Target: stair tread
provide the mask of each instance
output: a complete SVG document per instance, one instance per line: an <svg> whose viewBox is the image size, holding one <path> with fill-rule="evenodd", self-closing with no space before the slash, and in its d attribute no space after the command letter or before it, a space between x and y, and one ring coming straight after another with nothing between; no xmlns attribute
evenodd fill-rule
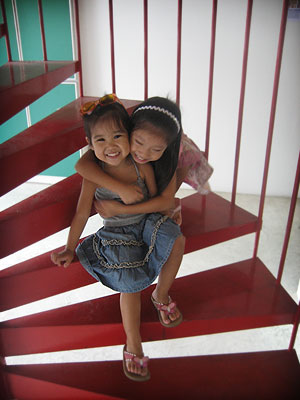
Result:
<svg viewBox="0 0 300 400"><path fill-rule="evenodd" d="M75 213L81 182L81 177L74 175L40 192L1 212L0 217L0 235L3 239L0 250L0 257L4 257L69 226ZM183 233L187 238L185 252L187 253L247 234L257 231L260 225L257 217L213 193L206 196L196 194L182 198L182 211L183 223L181 228ZM0 272L0 277L5 276L5 272ZM42 219L44 224L39 224Z"/></svg>
<svg viewBox="0 0 300 400"><path fill-rule="evenodd" d="M187 253L226 241L247 234L258 231L260 225L257 216L254 215L216 194L212 192L207 195L201 195L197 193L186 197L182 199L182 222L181 229L187 240L185 251Z"/></svg>
<svg viewBox="0 0 300 400"><path fill-rule="evenodd" d="M70 225L75 212L80 191L82 179L79 175L75 174L68 178L37 193L5 210L0 213L0 236L4 238L0 248L0 258L4 257L51 235Z"/></svg>
<svg viewBox="0 0 300 400"><path fill-rule="evenodd" d="M79 176L75 175L56 184L2 212L0 219L0 235L2 239L0 252L2 257L10 253L18 250L69 226L72 220L76 207L81 181ZM207 206L202 208L203 196L196 194L182 199L182 213L183 219L182 230L187 239L185 253L191 251L190 241L193 241L193 249L206 247L227 240L235 238L244 234L254 232L258 227L257 217L211 192L205 200ZM87 284L85 276L89 276L79 264L68 269L66 282L61 281L61 269L55 268L50 260L50 255L47 253L4 270L0 271L0 287L1 311L60 293L60 285L62 284L65 290L70 290ZM84 273L78 273L77 286L74 287L75 281L69 279L73 274L74 267L79 272L81 268ZM193 216L193 225L184 223ZM40 289L41 283L47 281L47 287ZM44 224L39 224L42 219ZM22 284L26 281L27 285ZM68 279L70 284L68 288Z"/></svg>
<svg viewBox="0 0 300 400"><path fill-rule="evenodd" d="M96 97L80 97L17 135L0 145L0 169L7 172L1 175L0 182L0 195L4 194L66 157L85 146L86 144L82 118L80 114L80 108L83 103L96 99ZM129 112L139 103L139 101L126 99L122 101ZM10 168L10 165L23 165L22 169ZM48 156L40 157L36 157L36 154L43 154Z"/></svg>
<svg viewBox="0 0 300 400"><path fill-rule="evenodd" d="M280 350L251 353L243 353L156 359L151 359L150 363L151 377L150 381L141 383L131 381L124 376L121 361L91 362L18 366L9 366L5 368L6 372L89 391L129 399L153 399L161 391L165 399L198 399L202 398L207 400L218 399L257 399L296 399L300 389L300 367L295 351Z"/></svg>
<svg viewBox="0 0 300 400"><path fill-rule="evenodd" d="M8 372L8 373L3 374L3 379L5 379L9 387L10 395L1 392L1 400L11 400L12 396L16 399L22 400L23 399L38 400L46 398L44 393L47 393L47 398L55 399L58 392L61 399L68 400L123 400L124 398L106 395L76 388L76 387L53 383L48 381L32 378Z"/></svg>
<svg viewBox="0 0 300 400"><path fill-rule="evenodd" d="M184 320L178 327L170 329L164 327L159 323L156 311L151 303L150 298L153 286L146 289L142 294L142 323L141 330L143 341L149 341L184 337L293 323L293 317L297 310L297 305L281 285L277 284L274 277L259 259L251 259L191 275L177 278L172 286L171 295L177 302L183 314ZM19 318L3 322L1 330L3 349L1 354L10 355L63 350L121 344L125 340L119 308L119 294L88 301L61 308Z"/></svg>
<svg viewBox="0 0 300 400"><path fill-rule="evenodd" d="M0 115L0 124L6 121L23 109L75 73L79 71L79 61L14 61L8 62L0 67L0 96L1 100ZM35 89L39 86L39 90Z"/></svg>
<svg viewBox="0 0 300 400"><path fill-rule="evenodd" d="M1 177L1 196L52 165L85 146L86 143L83 128L82 119L79 112L80 106L85 98L80 98L64 107L0 145L0 168L8 172ZM20 171L15 168L8 168L12 164L24 166ZM36 157L36 154L47 154L47 157Z"/></svg>

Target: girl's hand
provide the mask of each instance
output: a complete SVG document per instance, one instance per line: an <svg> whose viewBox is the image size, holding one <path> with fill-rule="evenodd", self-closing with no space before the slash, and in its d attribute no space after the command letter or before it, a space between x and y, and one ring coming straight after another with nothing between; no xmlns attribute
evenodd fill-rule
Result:
<svg viewBox="0 0 300 400"><path fill-rule="evenodd" d="M176 223L180 226L182 223L181 205L181 199L179 198L175 198L175 207L172 211L172 213L171 217L175 223Z"/></svg>
<svg viewBox="0 0 300 400"><path fill-rule="evenodd" d="M53 263L59 266L63 265L66 269L69 266L72 261L74 257L74 252L68 249L66 249L58 253L52 253L51 255L51 259Z"/></svg>
<svg viewBox="0 0 300 400"><path fill-rule="evenodd" d="M175 212L174 214L174 211L170 217L174 222L180 226L182 223L182 217L180 209L179 211Z"/></svg>
<svg viewBox="0 0 300 400"><path fill-rule="evenodd" d="M95 201L94 202L94 206L96 210L100 215L100 216L104 218L108 218L117 215L122 214L122 204L117 201L113 200L97 200Z"/></svg>
<svg viewBox="0 0 300 400"><path fill-rule="evenodd" d="M181 201L179 198L175 198L175 206L172 208L162 213L162 214L167 215L177 224L180 226L182 223L181 205Z"/></svg>
<svg viewBox="0 0 300 400"><path fill-rule="evenodd" d="M143 200L144 198L144 194L143 196L142 190L138 185L134 184L129 184L131 185L124 185L121 192L118 193L122 200L124 204L132 204L137 203Z"/></svg>

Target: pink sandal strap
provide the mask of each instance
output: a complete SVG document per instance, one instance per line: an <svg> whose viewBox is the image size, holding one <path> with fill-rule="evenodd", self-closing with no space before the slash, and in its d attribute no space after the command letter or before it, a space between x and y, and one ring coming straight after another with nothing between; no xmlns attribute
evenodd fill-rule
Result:
<svg viewBox="0 0 300 400"><path fill-rule="evenodd" d="M141 358L136 356L136 355L125 350L124 351L124 358L126 362L130 362L128 361L134 362L135 365L142 368L147 368L149 360L149 357L143 357Z"/></svg>
<svg viewBox="0 0 300 400"><path fill-rule="evenodd" d="M152 295L152 300L157 310L165 312L167 315L168 316L171 314L173 314L176 308L176 302L173 302L170 296L169 295L168 304L166 304L160 303L155 300L154 299Z"/></svg>

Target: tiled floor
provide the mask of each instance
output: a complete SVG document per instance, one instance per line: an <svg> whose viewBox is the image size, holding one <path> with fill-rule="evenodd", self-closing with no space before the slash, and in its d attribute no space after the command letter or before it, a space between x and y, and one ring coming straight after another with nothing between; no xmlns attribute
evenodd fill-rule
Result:
<svg viewBox="0 0 300 400"><path fill-rule="evenodd" d="M144 351L151 357L169 357L189 355L215 354L283 349L288 347L291 331L291 325L211 335L160 342L144 343ZM280 259L289 208L289 199L284 198L268 197L265 204L264 222L260 240L258 255L272 273L276 275ZM254 238L252 234L196 252L185 255L178 277L213 268L251 257L253 252ZM92 298L104 296L113 292L96 283L87 288L83 288L39 302L0 313L0 321L13 318L25 314L63 306ZM121 346L110 347L30 356L8 358L6 363L22 363L76 361L116 360L121 358ZM295 215L282 283L294 300L298 303L297 292L300 275L300 209L298 204ZM1 269L64 244L67 236L67 229L49 238L1 260ZM44 189L47 185L26 183L0 199L0 211L5 208L40 190ZM237 195L237 204L251 212L257 215L259 200L257 195ZM98 229L101 221L97 215L90 220L83 235L85 235ZM300 336L298 332L295 348L300 360ZM190 194L191 190L182 189L179 194L180 198ZM228 194L222 194L225 198L230 198Z"/></svg>

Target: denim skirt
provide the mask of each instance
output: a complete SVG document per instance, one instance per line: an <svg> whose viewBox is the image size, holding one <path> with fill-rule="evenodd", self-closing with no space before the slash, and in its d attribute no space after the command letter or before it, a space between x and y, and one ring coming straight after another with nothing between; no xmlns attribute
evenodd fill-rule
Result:
<svg viewBox="0 0 300 400"><path fill-rule="evenodd" d="M130 293L139 292L152 284L159 274L163 266L168 259L173 247L175 241L181 234L180 227L169 218L158 213L146 214L139 223L118 227L105 226L100 229L94 234L88 237L77 246L76 252L80 262L83 266L93 277L104 285L118 292Z"/></svg>

